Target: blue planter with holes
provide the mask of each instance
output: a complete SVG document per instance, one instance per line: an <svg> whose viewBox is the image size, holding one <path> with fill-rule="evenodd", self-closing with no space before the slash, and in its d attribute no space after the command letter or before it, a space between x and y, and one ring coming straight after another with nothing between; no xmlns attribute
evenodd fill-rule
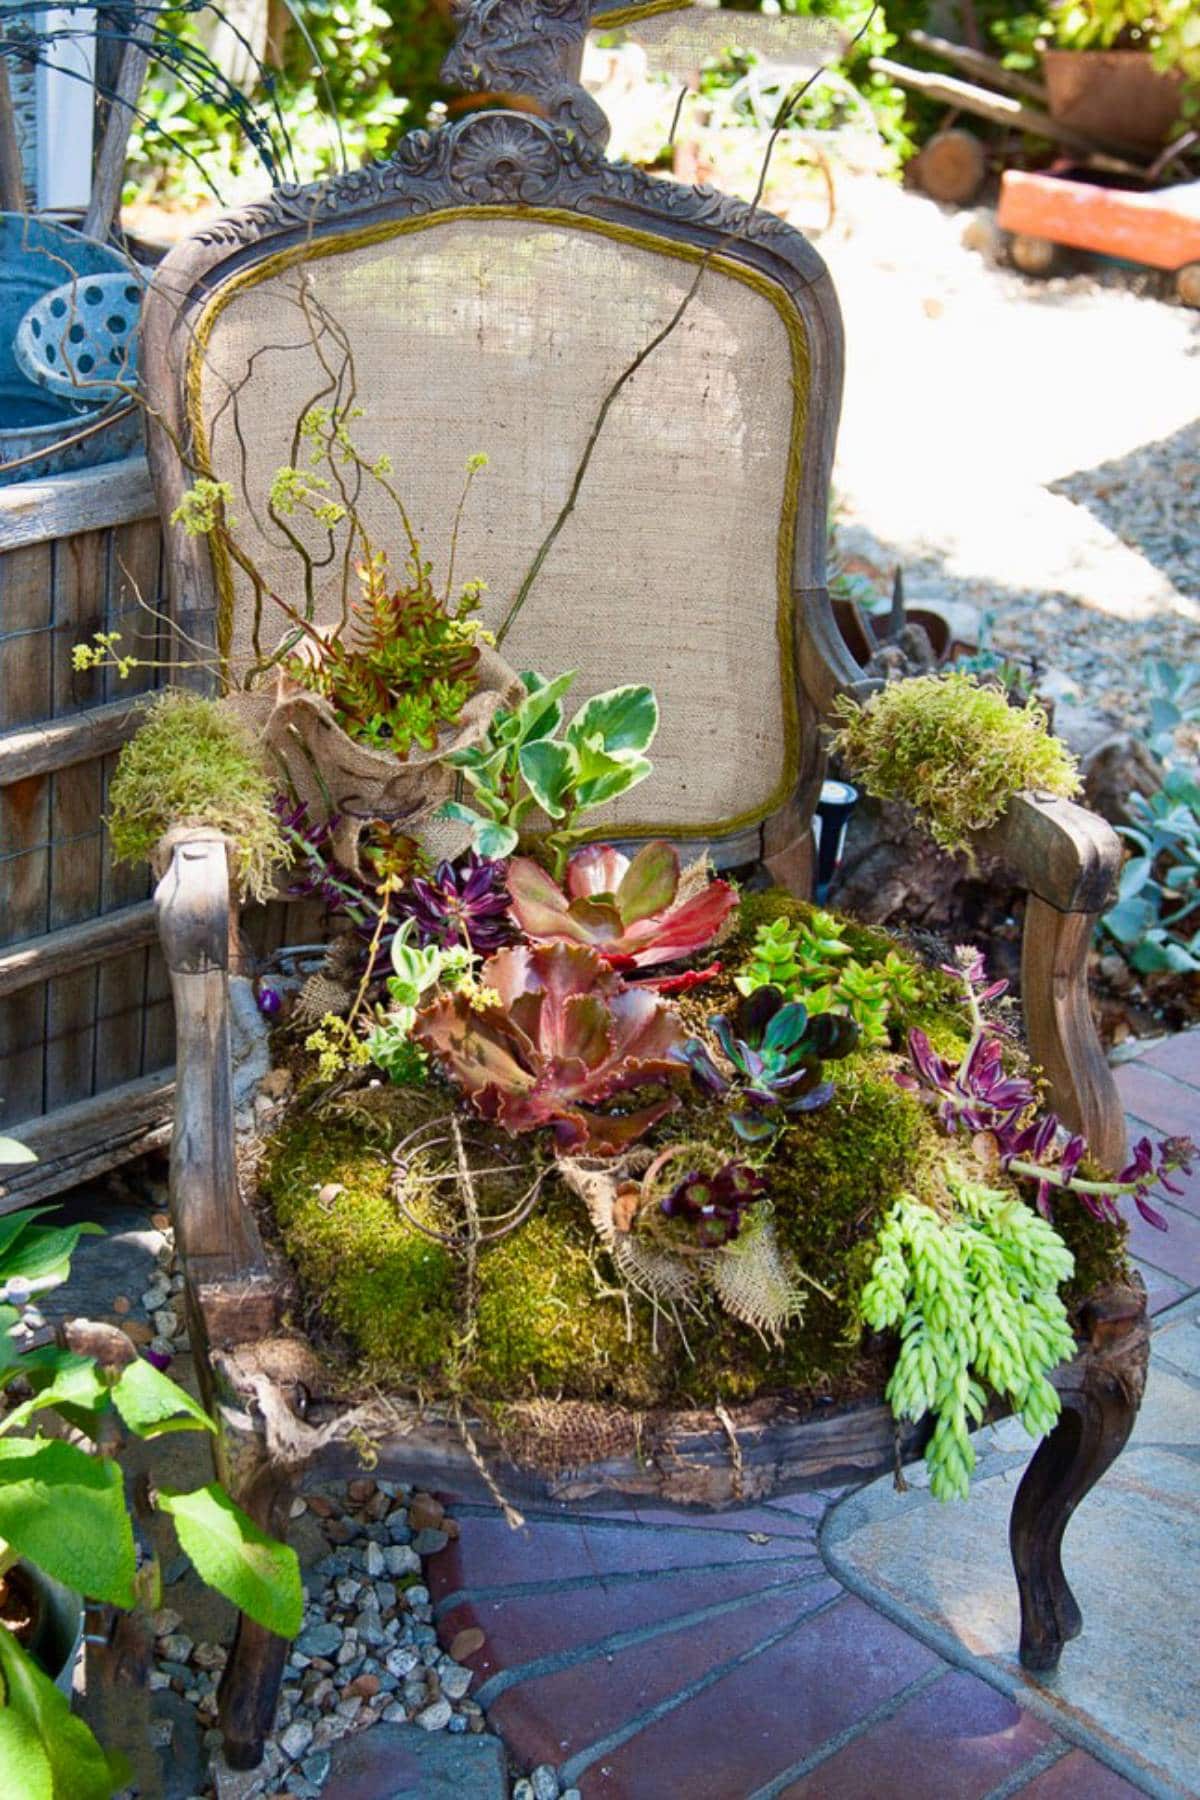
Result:
<svg viewBox="0 0 1200 1800"><path fill-rule="evenodd" d="M126 349L132 342L140 294L132 301L124 291L138 285L121 253L59 224L18 214L0 214L0 485L92 467L126 456L142 446L141 407L112 388L30 379L16 353L18 335L38 341L37 333L19 331L32 307L41 322L42 363L51 374L64 349L86 356L85 340L91 321L99 327L95 345L103 359L122 340L121 363L109 365L120 378L133 378L132 362L126 362ZM57 289L62 313L52 313L47 302ZM54 341L48 327L61 326L65 344ZM90 285L101 295L95 303L82 298ZM122 331L109 328L108 321L121 321ZM74 329L84 332L72 342L68 334ZM87 379L91 372L79 369L76 374Z"/></svg>

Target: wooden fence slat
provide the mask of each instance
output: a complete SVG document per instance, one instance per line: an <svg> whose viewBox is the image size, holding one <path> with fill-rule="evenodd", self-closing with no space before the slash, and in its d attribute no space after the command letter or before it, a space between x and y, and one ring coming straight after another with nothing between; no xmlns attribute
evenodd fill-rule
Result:
<svg viewBox="0 0 1200 1800"><path fill-rule="evenodd" d="M40 1163L6 1170L0 1185L0 1214L10 1212L38 1198L94 1176L144 1150L168 1142L175 1073L169 1066L75 1105L61 1107L47 1117L24 1126L19 1135L41 1158Z"/></svg>
<svg viewBox="0 0 1200 1800"><path fill-rule="evenodd" d="M93 470L8 486L0 490L0 552L10 553L15 548L38 544L48 546L51 541L85 531L157 516L147 463L140 454Z"/></svg>
<svg viewBox="0 0 1200 1800"><path fill-rule="evenodd" d="M27 726L0 736L0 787L78 763L94 760L121 746L136 730L146 701L143 695L132 693L126 697L76 715Z"/></svg>
<svg viewBox="0 0 1200 1800"><path fill-rule="evenodd" d="M83 965L90 966L153 942L155 931L153 906L149 900L30 939L0 954L0 998L5 998L36 983L60 977Z"/></svg>

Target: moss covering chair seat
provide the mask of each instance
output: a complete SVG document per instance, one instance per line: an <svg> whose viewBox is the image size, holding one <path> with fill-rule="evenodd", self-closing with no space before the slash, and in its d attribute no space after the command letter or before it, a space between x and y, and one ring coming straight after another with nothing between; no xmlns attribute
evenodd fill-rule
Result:
<svg viewBox="0 0 1200 1800"><path fill-rule="evenodd" d="M411 515L430 523L428 549L443 566L449 544L437 536L467 456L486 450L492 462L461 531L459 566L488 579L487 623L505 630L514 667L577 670L581 699L629 680L650 682L663 710L653 776L601 818L598 830L616 841L664 834L730 867L758 860L798 895L811 880L811 820L823 773L821 727L837 694L862 689L830 612L824 569L828 491L842 374L841 324L829 275L807 239L770 213L607 161L604 118L573 78L590 10L583 0L482 0L466 9L447 72L469 90L524 91L529 110L472 112L438 131L410 133L390 161L272 197L205 226L164 259L144 310L143 377L151 408L150 453L161 510L173 514L198 471L227 485L268 585L285 581L281 541L254 503L290 452L297 417L322 386L307 301L314 293L352 346L366 448L392 457ZM239 1190L231 1082L227 983L232 912L224 842L201 833L177 845L156 896L179 1033L171 1198L199 1366L220 1418L225 1479L243 1507L277 1533L300 1475L349 1467L355 1454L345 1407L315 1403L311 1360L279 1327L290 1293ZM744 1414L676 1411L650 1421L639 1454L593 1437L574 1474L520 1473L477 1421L400 1411L380 1447L380 1471L477 1490L497 1455L514 1498L655 1495L680 1504L726 1505L778 1489L868 1477L921 1450L920 1427L897 1437L878 1394L829 1416L750 1402ZM1088 1014L1085 961L1094 918L1108 901L1121 853L1110 829L1071 802L1019 795L989 836L1028 889L1023 962L1026 1029L1058 1112L1112 1168L1123 1157L1122 1111ZM1023 1483L1012 1527L1027 1661L1047 1667L1080 1624L1058 1553L1072 1507L1118 1452L1133 1421L1146 1357L1143 1296L1125 1290L1093 1296L1079 1356L1059 1377L1066 1411ZM213 560L202 538L174 538L169 559L173 618L201 652L235 670L253 660L256 598L238 569ZM253 1767L269 1726L288 1646L243 1618L220 1692L229 1760ZM337 616L335 572L315 596L318 620Z"/></svg>

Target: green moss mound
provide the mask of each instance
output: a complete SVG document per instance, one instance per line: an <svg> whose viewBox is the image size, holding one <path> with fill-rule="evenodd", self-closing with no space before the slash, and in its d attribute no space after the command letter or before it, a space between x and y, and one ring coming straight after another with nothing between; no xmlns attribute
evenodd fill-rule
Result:
<svg viewBox="0 0 1200 1800"><path fill-rule="evenodd" d="M1066 746L1048 733L1046 715L1035 699L1015 708L997 687L982 685L971 673L944 672L889 683L862 705L843 695L835 711L843 726L830 743L849 771L877 799L906 801L917 810L936 842L948 851L968 851L971 834L996 822L1017 792L1030 788L1070 797L1080 790L1077 764Z"/></svg>
<svg viewBox="0 0 1200 1800"><path fill-rule="evenodd" d="M273 809L273 787L261 765L252 739L235 718L213 700L189 693L167 692L153 703L135 737L122 749L110 787L108 825L114 854L119 861L148 861L161 837L175 826L210 826L226 835L235 846L236 873L242 890L258 900L270 897L273 871L287 856Z"/></svg>
<svg viewBox="0 0 1200 1800"><path fill-rule="evenodd" d="M771 1393L804 1399L879 1393L890 1359L881 1345L864 1344L857 1302L870 1273L880 1221L902 1193L937 1194L947 1144L926 1107L892 1080L895 1055L879 1049L831 1066L837 1091L826 1109L798 1117L765 1162L778 1239L810 1283L805 1316L776 1348L711 1304L682 1314L683 1335L641 1299L626 1296L579 1200L552 1174L528 1222L478 1253L471 1305L465 1257L406 1221L393 1194L390 1152L415 1127L452 1107L452 1093L434 1081L419 1090L384 1085L350 1094L322 1114L294 1112L266 1150L259 1184L315 1320L325 1323L342 1349L346 1376L431 1397L453 1391L485 1404L541 1398L620 1403L631 1408L708 1405ZM1081 1298L1122 1269L1124 1230L1099 1223L1070 1195L1059 1200L1055 1221L1078 1261L1068 1300ZM731 981L759 925L783 913L794 920L809 910L784 894L746 894L735 933L720 950L727 974L681 1003L692 1029L737 997ZM963 1053L967 1033L954 982L912 960L920 991L919 1003L895 1023L895 1038L919 1021L951 1056ZM737 1154L722 1117L693 1092L660 1127L650 1146L705 1136ZM432 1158L425 1187L415 1166L407 1203L419 1223L454 1233ZM491 1126L471 1124L478 1167L512 1159L513 1142ZM864 962L903 948L895 938L846 923L844 936ZM527 1178L523 1168L513 1182L480 1198L485 1215L514 1205ZM540 1153L535 1139L522 1144L531 1160Z"/></svg>

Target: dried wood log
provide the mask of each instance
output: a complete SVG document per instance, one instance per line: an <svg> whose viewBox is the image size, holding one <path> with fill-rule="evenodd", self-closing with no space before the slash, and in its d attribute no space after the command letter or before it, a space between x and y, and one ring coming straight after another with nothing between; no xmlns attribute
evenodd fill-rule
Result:
<svg viewBox="0 0 1200 1800"><path fill-rule="evenodd" d="M914 28L907 34L908 40L916 47L938 57L995 88L1030 100L1040 107L1048 105L1048 94L1042 84L1019 72L1008 68L998 58Z"/></svg>

